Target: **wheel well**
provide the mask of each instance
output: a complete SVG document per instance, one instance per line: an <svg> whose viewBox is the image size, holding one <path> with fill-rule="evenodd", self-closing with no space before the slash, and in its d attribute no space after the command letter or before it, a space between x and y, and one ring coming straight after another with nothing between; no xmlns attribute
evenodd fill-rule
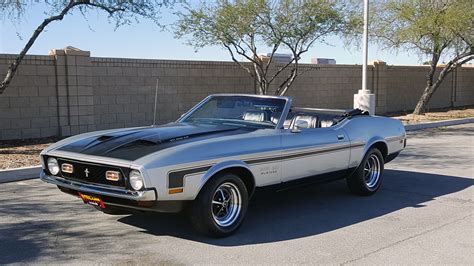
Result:
<svg viewBox="0 0 474 266"><path fill-rule="evenodd" d="M388 153L388 149L387 145L383 142L379 141L371 145L372 146L368 149L372 148L376 148L381 152L384 159L384 161L387 157Z"/></svg>
<svg viewBox="0 0 474 266"><path fill-rule="evenodd" d="M247 169L243 167L231 167L218 171L212 176L216 176L217 174L228 173L236 174L237 175L241 178L245 185L248 192L249 199L251 197L255 190L255 181L252 173Z"/></svg>

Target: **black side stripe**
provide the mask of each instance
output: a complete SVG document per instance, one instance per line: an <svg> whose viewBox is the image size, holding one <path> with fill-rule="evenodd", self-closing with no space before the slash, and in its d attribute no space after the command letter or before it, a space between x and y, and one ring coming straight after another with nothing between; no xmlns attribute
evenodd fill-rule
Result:
<svg viewBox="0 0 474 266"><path fill-rule="evenodd" d="M302 157L313 155L317 154L326 153L337 151L345 149L354 148L366 145L364 144L356 144L351 146L343 146L330 148L322 150L305 152L293 154L278 156L262 158L257 158L243 161L246 163L251 165L275 161L292 159ZM184 187L184 177L187 175L196 174L200 173L205 172L210 169L213 165L208 165L204 166L199 166L195 168L186 169L173 171L168 173L168 188L171 189L176 188L180 188Z"/></svg>
<svg viewBox="0 0 474 266"><path fill-rule="evenodd" d="M350 146L343 146L341 147L336 147L322 150L305 152L293 154L278 156L274 157L262 158L248 160L244 161L245 163L250 164L256 164L280 160L286 160L291 159L308 156L323 153L327 153L350 148Z"/></svg>
<svg viewBox="0 0 474 266"><path fill-rule="evenodd" d="M205 172L211 168L211 166L207 165L209 166L202 166L195 168L181 170L170 172L168 173L168 177L169 181L168 186L169 189L176 188L180 188L184 187L184 177L187 175L191 174L195 174L203 172Z"/></svg>

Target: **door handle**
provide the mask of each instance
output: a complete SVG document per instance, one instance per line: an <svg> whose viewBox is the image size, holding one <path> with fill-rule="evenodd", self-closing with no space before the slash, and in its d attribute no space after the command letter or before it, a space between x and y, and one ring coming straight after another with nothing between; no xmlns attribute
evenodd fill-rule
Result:
<svg viewBox="0 0 474 266"><path fill-rule="evenodd" d="M344 140L345 136L344 138L344 135L339 135L337 136L338 140Z"/></svg>

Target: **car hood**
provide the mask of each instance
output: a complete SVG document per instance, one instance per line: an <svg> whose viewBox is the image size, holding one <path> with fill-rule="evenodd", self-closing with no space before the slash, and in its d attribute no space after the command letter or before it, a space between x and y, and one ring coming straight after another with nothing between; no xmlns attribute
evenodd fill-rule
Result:
<svg viewBox="0 0 474 266"><path fill-rule="evenodd" d="M247 128L235 126L225 125L193 124L181 123L171 123L166 125L152 127L122 130L111 132L101 135L83 138L59 147L57 150L63 151L74 152L89 155L108 157L134 161L139 158L158 151L175 147L175 146L207 139L232 135L249 133L256 130L255 128Z"/></svg>

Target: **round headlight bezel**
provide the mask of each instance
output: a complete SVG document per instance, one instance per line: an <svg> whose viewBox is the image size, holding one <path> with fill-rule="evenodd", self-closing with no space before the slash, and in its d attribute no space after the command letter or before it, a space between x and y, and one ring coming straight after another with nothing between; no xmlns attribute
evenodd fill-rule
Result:
<svg viewBox="0 0 474 266"><path fill-rule="evenodd" d="M55 175L59 174L60 170L59 164L56 158L51 157L47 159L47 167L50 174Z"/></svg>
<svg viewBox="0 0 474 266"><path fill-rule="evenodd" d="M138 191L143 190L145 186L143 176L140 171L136 170L131 170L129 174L129 182L130 186L133 190Z"/></svg>

